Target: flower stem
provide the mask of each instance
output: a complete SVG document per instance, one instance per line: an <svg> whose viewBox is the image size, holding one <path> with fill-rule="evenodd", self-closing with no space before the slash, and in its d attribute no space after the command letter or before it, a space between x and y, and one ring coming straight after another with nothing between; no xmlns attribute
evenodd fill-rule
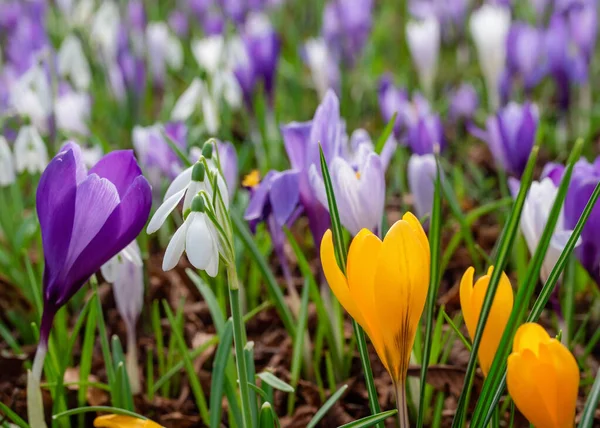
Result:
<svg viewBox="0 0 600 428"><path fill-rule="evenodd" d="M239 296L240 290L235 265L228 267L229 291L231 311L233 323L233 330L237 371L238 376L242 407L242 414L245 428L252 428L251 410L250 403L250 395L248 383L248 376L245 359L244 350L246 339L245 329L241 311L240 300Z"/></svg>
<svg viewBox="0 0 600 428"><path fill-rule="evenodd" d="M364 331L356 321L352 320L353 325L356 337L357 346L359 352L367 390L368 394L369 402L372 414L380 413L380 406L378 400L378 395L375 386L371 367L365 335ZM383 427L383 423L381 423L376 425L376 427Z"/></svg>
<svg viewBox="0 0 600 428"><path fill-rule="evenodd" d="M33 427L46 428L43 401L40 386L40 382L44 364L45 357L47 353L47 346L44 342L40 342L36 351L31 372L28 372L27 389L27 409L29 424Z"/></svg>
<svg viewBox="0 0 600 428"><path fill-rule="evenodd" d="M396 398L400 428L410 428L409 421L407 405L407 401L405 384L404 380L400 382L394 384L395 387Z"/></svg>

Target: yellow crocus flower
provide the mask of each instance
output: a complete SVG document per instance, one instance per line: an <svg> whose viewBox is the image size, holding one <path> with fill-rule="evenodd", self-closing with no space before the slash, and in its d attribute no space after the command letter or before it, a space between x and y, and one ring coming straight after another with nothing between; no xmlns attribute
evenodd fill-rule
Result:
<svg viewBox="0 0 600 428"><path fill-rule="evenodd" d="M513 307L513 291L508 277L502 273L483 334L478 353L478 360L484 375L487 376ZM463 276L460 285L460 302L464 320L470 337L474 338L482 307L494 267L489 268L487 274L482 276L473 286L474 268L470 267Z"/></svg>
<svg viewBox="0 0 600 428"><path fill-rule="evenodd" d="M113 414L96 417L94 421L94 427L99 428L163 428L162 426L150 420L146 420L129 416Z"/></svg>
<svg viewBox="0 0 600 428"><path fill-rule="evenodd" d="M513 353L508 357L507 374L507 385L509 393L520 412L537 428L572 428L574 424L580 374L576 360L567 348L555 338L551 338L543 327L535 323L527 323L520 326L516 333L513 344Z"/></svg>
<svg viewBox="0 0 600 428"><path fill-rule="evenodd" d="M334 294L345 309L360 325L370 338L380 359L390 374L395 385L399 399L400 420L404 423L408 422L407 415L402 413L405 409L405 400L404 385L415 336L425 303L429 285L430 265L430 253L428 239L418 219L412 213L407 213L390 228L383 241L367 229L361 230L350 243L345 276L336 263L331 230L326 231L321 244L321 260L326 278Z"/></svg>

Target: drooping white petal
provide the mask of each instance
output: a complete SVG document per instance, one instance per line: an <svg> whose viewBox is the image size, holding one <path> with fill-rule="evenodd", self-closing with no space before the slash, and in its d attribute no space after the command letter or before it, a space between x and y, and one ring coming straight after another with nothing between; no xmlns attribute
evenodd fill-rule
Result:
<svg viewBox="0 0 600 428"><path fill-rule="evenodd" d="M170 32L167 40L166 61L170 68L175 71L178 71L182 68L184 55L180 40L173 34Z"/></svg>
<svg viewBox="0 0 600 428"><path fill-rule="evenodd" d="M177 230L173 236L166 249L163 260L163 266L162 264L163 271L168 271L174 268L178 263L185 249L187 229L190 225L189 216Z"/></svg>
<svg viewBox="0 0 600 428"><path fill-rule="evenodd" d="M101 266L101 273L105 280L109 283L114 283L117 277L120 263L119 259L120 255L117 254L107 262Z"/></svg>
<svg viewBox="0 0 600 428"><path fill-rule="evenodd" d="M183 197L187 189L188 188L184 188L170 197L164 201L156 211L149 223L147 229L147 233L151 234L157 231L162 225L171 213L177 206Z"/></svg>
<svg viewBox="0 0 600 428"><path fill-rule="evenodd" d="M187 189L186 195L185 195L183 207L184 213L191 208L192 203L193 199L201 190L205 190L204 183L197 182L195 181L191 181Z"/></svg>
<svg viewBox="0 0 600 428"><path fill-rule="evenodd" d="M195 78L186 90L179 98L176 102L171 114L171 119L174 121L186 121L193 113L198 105L199 105L202 98L206 92L203 82L199 79Z"/></svg>
<svg viewBox="0 0 600 428"><path fill-rule="evenodd" d="M86 91L89 87L91 82L91 71L87 60L84 54L82 46L79 38L72 34L66 37L61 45L58 55L57 61L59 74L64 77L69 77L77 89Z"/></svg>
<svg viewBox="0 0 600 428"><path fill-rule="evenodd" d="M17 172L22 172L26 170L31 174L38 172L42 172L48 164L48 156L47 149L42 139L37 131L33 126L28 125L21 127L15 141L14 147L15 165Z"/></svg>
<svg viewBox="0 0 600 428"><path fill-rule="evenodd" d="M232 72L225 70L213 75L212 88L213 98L217 100L224 99L230 107L236 109L241 106L243 99L242 91L237 80Z"/></svg>
<svg viewBox="0 0 600 428"><path fill-rule="evenodd" d="M118 43L118 37L120 22L120 18L119 9L115 2L111 0L104 0L94 16L91 26L90 35L93 42L100 48L105 60L111 62L116 59Z"/></svg>
<svg viewBox="0 0 600 428"><path fill-rule="evenodd" d="M191 212L187 220L190 224L186 237L186 252L188 259L193 266L201 270L205 270L208 265L215 250L215 244L212 239L207 223L207 219L205 214L197 212Z"/></svg>
<svg viewBox="0 0 600 428"><path fill-rule="evenodd" d="M204 95L201 101L204 122L207 132L212 135L216 134L218 130L219 126L219 122L218 109L216 104L214 100L207 94Z"/></svg>
<svg viewBox="0 0 600 428"><path fill-rule="evenodd" d="M176 193L187 188L190 183L192 178L193 166L190 166L179 174L172 182L169 186L164 196L164 200L168 199Z"/></svg>
<svg viewBox="0 0 600 428"><path fill-rule="evenodd" d="M9 96L9 103L15 110L18 114L29 118L34 126L43 134L48 133L48 119L52 111L52 91L50 86L49 77L39 64L33 66L16 81L11 85Z"/></svg>
<svg viewBox="0 0 600 428"><path fill-rule="evenodd" d="M192 53L199 66L210 74L215 75L219 70L221 62L222 63L225 52L225 41L223 35L213 35L205 38L193 41L191 47Z"/></svg>
<svg viewBox="0 0 600 428"><path fill-rule="evenodd" d="M124 259L133 264L137 266L143 266L143 263L139 246L135 240L134 240L124 249L120 253Z"/></svg>
<svg viewBox="0 0 600 428"><path fill-rule="evenodd" d="M15 182L16 178L14 165L13 158L10 148L5 138L0 135L0 186L7 186Z"/></svg>
<svg viewBox="0 0 600 428"><path fill-rule="evenodd" d="M89 120L91 112L91 100L89 94L82 92L69 92L59 97L55 103L55 113L57 128L64 131L75 133L85 136L89 133L87 123Z"/></svg>

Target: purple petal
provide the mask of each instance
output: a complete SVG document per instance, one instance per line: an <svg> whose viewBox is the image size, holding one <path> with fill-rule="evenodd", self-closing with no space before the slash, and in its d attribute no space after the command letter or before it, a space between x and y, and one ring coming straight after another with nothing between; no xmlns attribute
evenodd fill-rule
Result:
<svg viewBox="0 0 600 428"><path fill-rule="evenodd" d="M115 185L120 197L123 198L124 194L128 191L132 184L142 173L136 161L132 150L122 150L111 152L102 158L89 172L89 174L96 174L102 178L106 178Z"/></svg>
<svg viewBox="0 0 600 428"><path fill-rule="evenodd" d="M308 140L313 122L293 122L281 127L281 133L283 138L284 144L292 169L302 170L305 168Z"/></svg>
<svg viewBox="0 0 600 428"><path fill-rule="evenodd" d="M294 211L299 201L299 179L300 173L297 171L287 171L277 175L273 180L269 194L272 210L276 221L279 226L284 226Z"/></svg>

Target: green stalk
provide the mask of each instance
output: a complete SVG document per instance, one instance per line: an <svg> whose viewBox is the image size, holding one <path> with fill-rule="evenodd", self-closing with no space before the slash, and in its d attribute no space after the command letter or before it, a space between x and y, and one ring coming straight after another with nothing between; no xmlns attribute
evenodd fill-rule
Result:
<svg viewBox="0 0 600 428"><path fill-rule="evenodd" d="M252 428L252 413L250 405L250 393L248 385L248 379L244 351L246 337L243 318L242 319L239 292L239 283L235 266L228 266L227 271L229 282L229 290L230 302L233 325L234 343L236 364L238 375L241 398L242 415L245 428Z"/></svg>

